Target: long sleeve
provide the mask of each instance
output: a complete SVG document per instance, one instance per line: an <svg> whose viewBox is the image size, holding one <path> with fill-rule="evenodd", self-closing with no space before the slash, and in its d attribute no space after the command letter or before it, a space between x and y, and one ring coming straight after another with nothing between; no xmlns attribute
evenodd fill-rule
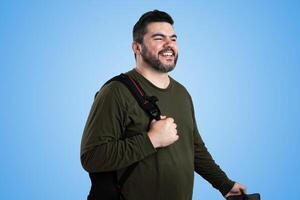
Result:
<svg viewBox="0 0 300 200"><path fill-rule="evenodd" d="M137 133L130 137L124 137L126 134L126 122L128 113L124 99L127 96L123 94L128 89L120 83L113 82L103 88L96 97L92 106L84 131L81 143L81 161L83 168L89 172L96 172L117 170L128 166L143 159L156 151L146 133Z"/></svg>
<svg viewBox="0 0 300 200"><path fill-rule="evenodd" d="M222 169L216 163L207 149L198 131L195 119L194 110L193 108L194 128L194 163L195 171L211 184L212 186L221 192L223 196L227 194L230 191L234 184L234 182L230 180Z"/></svg>

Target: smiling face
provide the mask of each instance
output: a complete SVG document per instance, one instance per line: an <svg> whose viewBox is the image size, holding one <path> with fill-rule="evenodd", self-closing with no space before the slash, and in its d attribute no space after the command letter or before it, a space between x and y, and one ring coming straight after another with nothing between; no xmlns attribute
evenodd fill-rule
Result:
<svg viewBox="0 0 300 200"><path fill-rule="evenodd" d="M157 71L165 73L172 71L175 67L177 62L178 56L178 51L176 41L177 37L171 24L164 22L155 22L148 24L143 40L143 44L140 44L141 49L140 54L143 61L145 63Z"/></svg>

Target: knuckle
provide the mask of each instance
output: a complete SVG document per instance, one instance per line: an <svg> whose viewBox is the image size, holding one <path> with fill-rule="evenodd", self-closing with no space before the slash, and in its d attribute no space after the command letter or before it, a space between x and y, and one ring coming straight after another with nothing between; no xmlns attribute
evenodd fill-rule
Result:
<svg viewBox="0 0 300 200"><path fill-rule="evenodd" d="M170 117L169 116L168 121L171 123L175 122L174 121L174 119Z"/></svg>

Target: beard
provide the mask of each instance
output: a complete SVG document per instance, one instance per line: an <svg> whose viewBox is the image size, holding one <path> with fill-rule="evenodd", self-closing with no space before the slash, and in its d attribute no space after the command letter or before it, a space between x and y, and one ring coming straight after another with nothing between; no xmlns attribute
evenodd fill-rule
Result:
<svg viewBox="0 0 300 200"><path fill-rule="evenodd" d="M142 43L142 48L141 55L144 61L153 69L159 72L166 73L172 71L175 67L177 62L178 56L178 54L175 55L174 62L170 64L164 64L159 60L159 56L157 56L151 53L147 47L143 44ZM164 51L170 48L166 48L161 51L160 52ZM174 54L176 53L173 50Z"/></svg>

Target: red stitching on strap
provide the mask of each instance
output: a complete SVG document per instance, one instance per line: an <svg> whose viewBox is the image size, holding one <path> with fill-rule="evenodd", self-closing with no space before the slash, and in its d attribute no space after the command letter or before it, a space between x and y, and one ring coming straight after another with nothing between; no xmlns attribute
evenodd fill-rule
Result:
<svg viewBox="0 0 300 200"><path fill-rule="evenodd" d="M137 90L138 90L142 97L143 96L144 98L144 93L142 92L140 88L134 80L130 77L129 77L132 82L135 86Z"/></svg>

